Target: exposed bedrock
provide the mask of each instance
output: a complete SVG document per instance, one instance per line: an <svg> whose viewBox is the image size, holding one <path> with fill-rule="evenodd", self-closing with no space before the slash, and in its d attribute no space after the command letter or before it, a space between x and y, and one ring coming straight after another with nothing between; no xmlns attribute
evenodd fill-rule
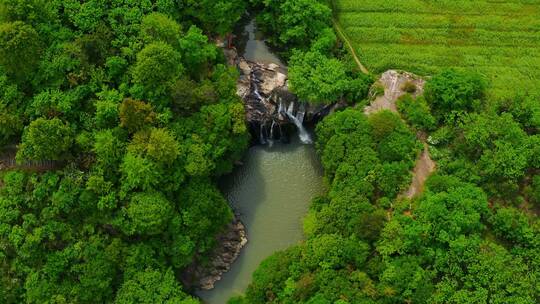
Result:
<svg viewBox="0 0 540 304"><path fill-rule="evenodd" d="M344 106L343 104L328 105L307 103L300 100L293 94L289 90L287 73L286 69L275 64L265 64L248 61L242 58L237 58L237 65L241 73L237 88L237 92L244 102L246 113L246 119L256 143L264 144L274 140L288 141L290 135L296 127L301 141L310 144L312 140L304 125L312 125L335 110Z"/></svg>

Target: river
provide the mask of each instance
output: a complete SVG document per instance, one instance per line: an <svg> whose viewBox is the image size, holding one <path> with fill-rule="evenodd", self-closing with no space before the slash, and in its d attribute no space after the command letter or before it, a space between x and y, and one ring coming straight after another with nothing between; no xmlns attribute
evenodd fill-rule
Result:
<svg viewBox="0 0 540 304"><path fill-rule="evenodd" d="M225 304L230 297L244 293L251 280L251 276L262 260L279 250L285 249L303 239L302 226L302 219L306 214L312 198L323 193L322 168L313 146L303 144L297 136L293 136L290 144L276 142L271 145L250 147L243 161L243 165L236 168L235 172L222 180L221 188L234 209L239 212L241 221L245 224L249 241L242 251L238 259L212 290L196 292L206 304ZM246 26L246 31L249 35L244 56L252 61L281 63L269 50L262 40L257 40L253 21Z"/></svg>

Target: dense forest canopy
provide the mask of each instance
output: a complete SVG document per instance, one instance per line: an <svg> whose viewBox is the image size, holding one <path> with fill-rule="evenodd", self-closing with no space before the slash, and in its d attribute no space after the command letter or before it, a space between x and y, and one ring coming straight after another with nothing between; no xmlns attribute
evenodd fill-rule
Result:
<svg viewBox="0 0 540 304"><path fill-rule="evenodd" d="M363 110L376 75L363 75L334 33L334 15L329 1L307 0L177 0L92 0L86 1L0 0L0 145L13 152L17 165L0 172L0 299L5 303L200 303L181 283L182 270L194 263L205 263L218 235L231 221L233 213L215 183L216 178L230 172L250 143L243 104L236 94L237 68L229 66L213 39L230 34L248 9L272 45L288 63L290 88L302 101L314 103L345 103L347 109L333 113L318 124L316 148L324 169L328 192L314 199L303 223L306 241L268 257L253 275L253 281L243 296L231 299L228 303L338 303L540 303L540 111L540 91L514 91L511 97L495 98L490 80L470 69L443 69L428 79L423 95L406 94L397 101L397 112L383 111L366 115ZM411 182L412 171L425 143L437 165L437 171L429 178L421 195L409 199L402 195Z"/></svg>
<svg viewBox="0 0 540 304"><path fill-rule="evenodd" d="M304 9L310 29L302 28L301 17L281 19L298 21L291 27L281 27L277 16L293 11L283 4L263 2L258 21L271 37L269 41L275 45L293 45L294 49L284 53L289 56L291 89L304 99L313 102L334 102L342 99L358 102L355 107L331 115L318 124L316 146L325 170L325 179L329 187L327 194L313 200L309 213L304 220L305 242L273 255L264 261L253 276L253 281L244 296L231 299L230 303L307 303L311 304L352 303L540 303L540 222L537 217L540 207L538 196L540 182L538 161L539 145L540 91L515 90L512 97L494 98L493 83L471 69L443 69L428 79L423 94L406 94L397 101L398 115L387 110L366 116L363 110L368 87L351 87L351 79L364 79L358 73L346 74L354 60L335 47L335 35L327 30L332 15L324 13L325 2L310 1L312 7ZM429 178L422 195L409 199L402 195L411 182L411 171L422 148L420 141L425 137L430 153L437 164L437 172ZM366 4L379 1L339 1L341 17L349 24L355 2ZM353 36L359 42L385 38L374 36ZM287 33L296 30L302 34L293 39ZM404 91L416 92L405 84ZM388 53L375 51L380 58ZM376 85L372 95L380 94ZM358 94L351 98L350 91Z"/></svg>
<svg viewBox="0 0 540 304"><path fill-rule="evenodd" d="M203 262L206 254L215 244L215 236L231 221L232 213L221 193L215 187L213 178L231 171L233 162L241 157L249 139L244 120L244 109L236 94L237 70L226 65L222 53L209 38L228 33L245 11L246 3L239 1L118 1L101 0L79 1L5 0L0 2L0 141L3 146L18 144L16 160L24 170L3 171L0 195L0 242L1 272L0 297L3 303L195 303L199 301L184 293L178 278L183 268L196 260ZM39 164L54 161L55 170L43 172Z"/></svg>

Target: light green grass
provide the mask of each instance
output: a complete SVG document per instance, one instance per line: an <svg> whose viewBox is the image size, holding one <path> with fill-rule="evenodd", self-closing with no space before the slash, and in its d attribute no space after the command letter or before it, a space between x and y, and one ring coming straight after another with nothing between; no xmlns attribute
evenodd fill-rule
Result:
<svg viewBox="0 0 540 304"><path fill-rule="evenodd" d="M335 0L335 7L338 21L355 49L363 64L372 72L382 72L390 68L407 70L422 75L430 75L446 67L451 67L476 70L490 80L490 93L497 97L511 96L520 91L536 90L540 89L540 0L489 1L481 0Z"/></svg>

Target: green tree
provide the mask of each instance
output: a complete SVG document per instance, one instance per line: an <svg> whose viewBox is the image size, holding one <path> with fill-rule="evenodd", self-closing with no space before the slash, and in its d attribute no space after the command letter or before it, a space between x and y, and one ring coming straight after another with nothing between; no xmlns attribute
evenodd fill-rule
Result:
<svg viewBox="0 0 540 304"><path fill-rule="evenodd" d="M179 44L182 32L181 26L173 20L166 15L161 13L152 13L147 15L142 19L141 26L141 37L145 43L162 42L166 43L171 46L178 50L179 48Z"/></svg>
<svg viewBox="0 0 540 304"><path fill-rule="evenodd" d="M268 36L269 43L279 47L285 47L289 50L298 49L307 50L317 38L328 35L328 30L331 26L331 20L332 14L331 9L320 1L302 0L283 0L275 1L253 0L251 2L263 11L257 16L257 23Z"/></svg>
<svg viewBox="0 0 540 304"><path fill-rule="evenodd" d="M79 29L84 32L90 32L95 31L100 22L102 17L106 14L107 7L105 2L101 1L91 0L82 3L78 1L68 0L62 2L65 15L73 25Z"/></svg>
<svg viewBox="0 0 540 304"><path fill-rule="evenodd" d="M281 29L279 37L280 42L284 45L289 45L291 48L295 46L304 46L308 45L323 32L327 28L331 26L331 9L327 6L319 1L303 0L286 0L280 7L281 14L279 16L277 21Z"/></svg>
<svg viewBox="0 0 540 304"><path fill-rule="evenodd" d="M124 197L133 190L140 189L144 191L148 191L154 189L161 182L160 177L163 173L155 163L149 159L132 153L127 153L124 157L120 169L122 176L121 196Z"/></svg>
<svg viewBox="0 0 540 304"><path fill-rule="evenodd" d="M43 0L5 0L0 3L0 21L5 22L23 21L34 26L40 23L50 21L54 18L54 14L50 6L47 5L47 1Z"/></svg>
<svg viewBox="0 0 540 304"><path fill-rule="evenodd" d="M219 34L220 35L224 35L231 32L234 26L245 12L246 6L246 1L240 0L183 0L186 12L200 21L206 31Z"/></svg>
<svg viewBox="0 0 540 304"><path fill-rule="evenodd" d="M0 71L0 143L6 143L16 135L20 134L23 128L23 124L20 107L23 100L23 95L15 84L12 84L4 73Z"/></svg>
<svg viewBox="0 0 540 304"><path fill-rule="evenodd" d="M441 72L432 77L427 83L425 89L425 96L427 101L431 106L435 115L440 121L452 111L469 111L479 107L481 99L485 96L486 84L483 78L479 75L473 72L450 69Z"/></svg>
<svg viewBox="0 0 540 304"><path fill-rule="evenodd" d="M169 304L196 304L199 302L184 293L176 280L173 272L169 269L165 271L147 269L137 273L132 277L126 279L120 288L116 297L115 302L117 304L139 303L144 304L160 303Z"/></svg>
<svg viewBox="0 0 540 304"><path fill-rule="evenodd" d="M117 174L115 172L118 168L125 150L125 145L122 141L113 130L104 130L95 133L95 140L93 150L96 156L96 164L100 167L106 172L111 174Z"/></svg>
<svg viewBox="0 0 540 304"><path fill-rule="evenodd" d="M159 98L166 94L169 86L183 73L184 69L181 62L181 57L180 53L167 43L161 42L155 42L148 45L141 51L137 55L137 61L133 68L133 80L135 84L139 86L138 90L143 90L139 93L144 97L148 97L155 102L157 106L163 106L163 101Z"/></svg>
<svg viewBox="0 0 540 304"><path fill-rule="evenodd" d="M0 24L0 63L5 69L8 74L12 75L20 82L31 79L29 75L33 73L38 62L42 51L42 44L39 35L33 27L22 22L18 21L14 22Z"/></svg>
<svg viewBox="0 0 540 304"><path fill-rule="evenodd" d="M182 52L182 62L191 76L195 79L204 77L205 72L212 63L216 60L218 53L216 47L208 42L208 38L204 35L200 29L195 26L191 26L185 35L180 39L180 49Z"/></svg>
<svg viewBox="0 0 540 304"><path fill-rule="evenodd" d="M129 235L156 235L162 233L166 226L171 216L172 210L172 205L163 194L156 192L144 192L140 193L137 193L132 196L124 211L127 221L123 228L124 231Z"/></svg>
<svg viewBox="0 0 540 304"><path fill-rule="evenodd" d="M147 103L129 98L126 98L121 104L119 108L120 122L122 127L127 129L129 132L133 133L146 127L154 123L156 116L151 105L147 104Z"/></svg>
<svg viewBox="0 0 540 304"><path fill-rule="evenodd" d="M22 141L17 154L17 160L21 162L25 160L34 160L38 161L43 160L60 160L69 150L73 142L72 131L69 126L57 118L50 119L38 118L25 128L23 135Z"/></svg>
<svg viewBox="0 0 540 304"><path fill-rule="evenodd" d="M405 95L397 101L397 106L399 111L404 118L414 127L419 130L427 131L431 131L435 128L436 124L435 118L431 114L431 110L428 104L423 96L415 98L409 95Z"/></svg>
<svg viewBox="0 0 540 304"><path fill-rule="evenodd" d="M215 89L211 82L205 81L198 83L186 77L182 77L175 82L170 88L171 106L175 111L184 114L191 114L195 112L203 106L211 104L217 101Z"/></svg>
<svg viewBox="0 0 540 304"><path fill-rule="evenodd" d="M157 163L170 164L175 161L179 154L179 145L172 134L168 130L164 129L153 128L149 131L141 131L135 134L132 142L128 149L129 151L143 155L146 155Z"/></svg>
<svg viewBox="0 0 540 304"><path fill-rule="evenodd" d="M307 102L322 103L332 103L337 101L342 96L348 87L350 79L348 77L344 66L342 62L334 58L329 58L318 52L310 52L305 53L301 52L296 52L291 58L289 64L289 75L291 91L298 95L300 99Z"/></svg>
<svg viewBox="0 0 540 304"><path fill-rule="evenodd" d="M98 128L110 128L118 126L120 121L119 112L119 107L122 100L122 95L115 90L110 90L99 93L99 99L95 103L96 110L95 115L95 121Z"/></svg>

